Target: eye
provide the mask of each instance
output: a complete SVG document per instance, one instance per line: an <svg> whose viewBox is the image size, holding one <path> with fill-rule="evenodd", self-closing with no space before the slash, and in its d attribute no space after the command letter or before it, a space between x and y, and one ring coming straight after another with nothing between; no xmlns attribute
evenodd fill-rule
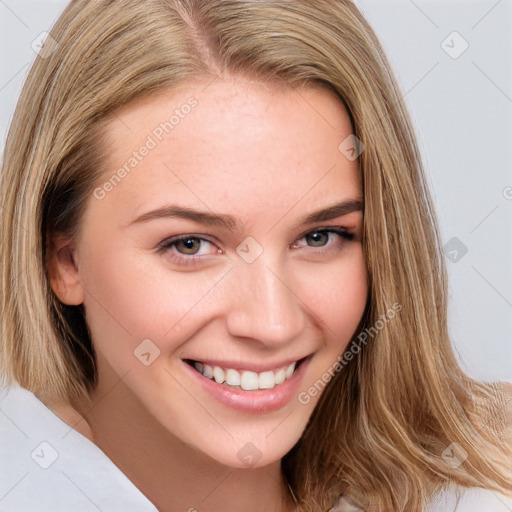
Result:
<svg viewBox="0 0 512 512"><path fill-rule="evenodd" d="M201 236L197 236L190 234L186 234L169 238L161 242L156 248L159 253L164 254L174 262L180 265L186 265L198 263L199 260L208 259L211 255L222 254L222 249L216 248L213 242ZM346 241L351 241L355 239L355 235L351 233L344 228L332 227L315 229L305 234L290 246L292 249L299 249L303 247L317 249L314 253L322 254L333 251L340 250ZM298 242L305 239L305 245Z"/></svg>
<svg viewBox="0 0 512 512"><path fill-rule="evenodd" d="M300 240L304 239L308 247L314 247L321 248L330 246L329 242L333 239L339 238L339 245L343 245L343 240L348 241L354 240L355 236L344 228L336 228L330 227L326 228L316 229L305 234ZM296 242L291 246L294 248L299 248L302 246ZM321 254L326 250L320 250Z"/></svg>
<svg viewBox="0 0 512 512"><path fill-rule="evenodd" d="M214 243L202 237L191 235L181 235L164 240L157 247L157 251L160 253L164 253L169 254L170 259L179 264L188 264L193 263L200 259L207 258L209 254L207 253L213 254L223 252L219 249L207 251L209 245L213 247ZM199 250L204 249L205 253L201 254Z"/></svg>

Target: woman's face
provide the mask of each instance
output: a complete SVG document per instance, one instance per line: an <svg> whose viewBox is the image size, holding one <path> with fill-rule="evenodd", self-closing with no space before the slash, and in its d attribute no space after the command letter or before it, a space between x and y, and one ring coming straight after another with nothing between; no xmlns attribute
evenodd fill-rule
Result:
<svg viewBox="0 0 512 512"><path fill-rule="evenodd" d="M261 466L280 459L298 441L340 354L355 335L367 301L367 278L361 243L362 213L356 204L362 197L357 161L346 157L338 146L352 133L348 117L340 101L330 92L317 86L294 90L233 77L189 86L128 105L110 118L103 141L108 149L105 174L88 201L73 255L77 266L74 285L53 285L65 302L84 305L98 363L100 383L120 379L145 408L145 412L179 440L222 463L234 467ZM124 410L129 423L131 410Z"/></svg>

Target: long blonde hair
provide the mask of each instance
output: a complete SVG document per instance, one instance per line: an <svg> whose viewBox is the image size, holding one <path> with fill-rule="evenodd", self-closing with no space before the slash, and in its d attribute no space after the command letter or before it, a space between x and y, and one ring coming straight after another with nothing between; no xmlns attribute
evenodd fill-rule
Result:
<svg viewBox="0 0 512 512"><path fill-rule="evenodd" d="M78 234L84 207L103 171L103 149L98 135L103 120L123 104L165 89L185 87L189 80L226 71L295 87L320 82L337 93L350 115L355 135L365 147L359 158L365 204L363 245L369 278L369 301L360 329L371 329L394 303L401 304L401 312L359 347L359 354L336 374L324 391L299 442L282 460L283 471L300 511L328 510L339 493L348 493L369 510L387 512L424 510L433 493L450 483L512 492L512 444L506 424L506 396L499 383L481 383L465 375L454 356L447 328L447 284L437 225L412 127L390 67L376 36L354 4L348 0L113 0L75 0L67 7L50 33L55 43L37 58L23 89L7 139L1 177L1 371L5 384L16 383L43 397L71 400L86 397L97 381L94 350L81 306L67 306L59 302L49 285L47 263L49 233ZM468 455L456 469L442 455L454 443Z"/></svg>

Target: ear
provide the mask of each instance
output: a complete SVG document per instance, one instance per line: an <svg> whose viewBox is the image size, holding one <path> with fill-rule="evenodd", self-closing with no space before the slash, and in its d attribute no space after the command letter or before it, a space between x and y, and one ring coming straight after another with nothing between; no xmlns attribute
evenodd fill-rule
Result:
<svg viewBox="0 0 512 512"><path fill-rule="evenodd" d="M71 238L60 235L55 235L48 238L48 249L47 264L50 284L54 292L62 303L69 305L79 305L83 303L85 297L79 274L78 255L75 244Z"/></svg>

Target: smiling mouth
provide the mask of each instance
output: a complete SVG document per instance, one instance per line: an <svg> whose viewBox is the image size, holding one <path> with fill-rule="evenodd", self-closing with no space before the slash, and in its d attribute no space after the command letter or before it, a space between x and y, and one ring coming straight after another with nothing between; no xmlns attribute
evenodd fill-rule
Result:
<svg viewBox="0 0 512 512"><path fill-rule="evenodd" d="M260 372L256 372L248 370L240 371L235 369L209 365L202 362L188 359L183 360L204 377L231 388L239 390L251 391L272 389L290 379L302 363L307 358L306 357L277 369Z"/></svg>

